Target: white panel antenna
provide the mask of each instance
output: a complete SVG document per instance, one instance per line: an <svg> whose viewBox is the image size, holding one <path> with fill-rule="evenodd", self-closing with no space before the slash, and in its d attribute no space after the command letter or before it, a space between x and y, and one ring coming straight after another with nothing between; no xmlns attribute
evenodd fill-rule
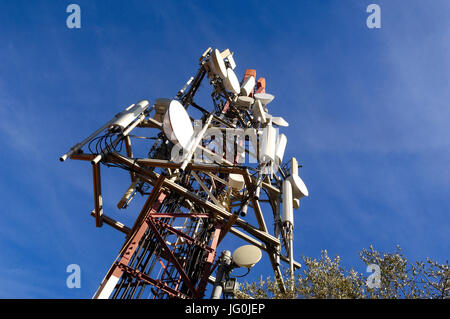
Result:
<svg viewBox="0 0 450 319"><path fill-rule="evenodd" d="M282 162L287 143L287 138L285 134L279 134L277 140L276 144L275 159L276 162L279 166Z"/></svg>
<svg viewBox="0 0 450 319"><path fill-rule="evenodd" d="M284 182L283 180L282 191L283 195L282 204L282 209L283 213L282 220L283 223L289 223L293 226L294 225L293 214L293 192L291 184L289 180L285 180Z"/></svg>
<svg viewBox="0 0 450 319"><path fill-rule="evenodd" d="M253 76L249 76L243 83L240 89L240 91L241 95L248 96L252 93L256 83L255 79Z"/></svg>
<svg viewBox="0 0 450 319"><path fill-rule="evenodd" d="M234 70L236 66L236 65L235 61L233 57L233 54L229 54L227 58L230 68Z"/></svg>
<svg viewBox="0 0 450 319"><path fill-rule="evenodd" d="M149 105L149 101L147 100L141 100L141 101L127 108L126 110L122 112L117 115L117 119L110 125L110 129L118 128L123 131L126 127L127 127L136 119L147 109Z"/></svg>
<svg viewBox="0 0 450 319"><path fill-rule="evenodd" d="M261 149L262 151L262 160L265 162L271 161L275 161L275 153L277 137L277 129L270 125L269 125L263 129L263 134L262 138L263 140Z"/></svg>

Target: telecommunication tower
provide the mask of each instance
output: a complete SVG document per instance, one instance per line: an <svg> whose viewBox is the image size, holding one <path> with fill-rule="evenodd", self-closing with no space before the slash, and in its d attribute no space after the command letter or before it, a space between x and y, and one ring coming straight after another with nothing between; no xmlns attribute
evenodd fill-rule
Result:
<svg viewBox="0 0 450 319"><path fill-rule="evenodd" d="M241 82L234 72L236 65L233 51L208 48L200 57L198 71L172 99L160 98L152 104L146 99L129 106L85 139L71 148L60 160L72 159L91 162L93 178L94 209L91 213L97 227L108 225L125 234L125 242L93 298L133 299L140 298L203 298L208 284L222 285L213 277L221 259L217 252L225 236L231 234L247 242L252 246L239 248L232 256L229 252L224 255L234 265L250 268L261 258L257 251L266 251L281 291L287 290L280 267L281 262L287 263L291 277L300 264L294 260L293 251L294 208L299 209L299 199L308 195L308 190L298 174L298 164L295 158L282 162L288 138L278 130L289 125L283 118L270 115L268 108L275 96L266 93L266 80L262 76L256 81L256 70L247 69ZM103 208L100 171L102 165L123 169L129 174L130 185L117 204L118 209L126 209L137 193L145 197L145 202L133 225L128 226L106 215ZM212 89L209 107L194 99L202 83L209 84ZM133 147L132 138L148 141L147 154L139 155ZM194 120L189 113L191 109L202 115L199 120ZM269 215L273 225L273 231L269 232L266 221ZM145 132L145 136L130 134L137 129ZM251 213L258 225L248 222ZM262 213L266 206L270 212Z"/></svg>

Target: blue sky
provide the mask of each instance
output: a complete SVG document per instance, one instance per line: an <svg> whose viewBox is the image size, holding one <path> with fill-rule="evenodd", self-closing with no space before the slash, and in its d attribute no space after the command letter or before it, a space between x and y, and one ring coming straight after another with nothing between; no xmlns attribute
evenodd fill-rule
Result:
<svg viewBox="0 0 450 319"><path fill-rule="evenodd" d="M300 210L295 212L295 255L320 256L320 249L327 249L330 255L340 254L345 265L364 272L365 268L359 260L358 251L372 244L378 250L393 251L398 243L411 260L430 257L444 263L449 257L450 158L449 109L450 93L450 2L443 0L335 1L163 1L20 1L0 1L0 191L2 202L0 229L0 298L90 298L115 258L124 239L121 234L106 227L97 230L89 213L93 208L90 165L78 161L58 162L59 156L125 107L143 98L153 101L160 97L171 97L196 70L198 57L209 46L235 51L238 77L242 77L246 68L253 68L267 80L267 92L277 96L270 106L272 114L285 117L291 125L283 131L289 137L286 158L295 155L303 167L299 172L310 190L310 196L302 201ZM116 200L127 186L114 169L103 169L106 213L130 224L139 208L139 200L127 214L115 209ZM82 28L74 30L66 27L66 8L72 2L81 6ZM66 288L66 266L73 263L79 264L82 272L81 289ZM381 6L382 29L368 29L366 8L372 2ZM271 274L265 258L251 273L250 280Z"/></svg>

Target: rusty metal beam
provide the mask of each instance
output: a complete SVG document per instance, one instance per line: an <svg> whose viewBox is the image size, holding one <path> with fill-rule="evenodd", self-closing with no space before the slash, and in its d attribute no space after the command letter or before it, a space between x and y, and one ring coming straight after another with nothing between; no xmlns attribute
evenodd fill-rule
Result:
<svg viewBox="0 0 450 319"><path fill-rule="evenodd" d="M129 158L133 158L133 153L131 144L131 140L129 136L130 135L126 135L124 139L125 143L125 145L126 153ZM130 174L131 182L134 182L136 178L134 172L130 171L129 174Z"/></svg>
<svg viewBox="0 0 450 319"><path fill-rule="evenodd" d="M151 219L152 223L157 224L163 228L175 234L179 237L181 237L185 239L191 243L202 248L206 250L211 251L211 248L209 247L204 243L200 242L184 233L181 231L176 229L170 225L152 217L148 217L147 221Z"/></svg>
<svg viewBox="0 0 450 319"><path fill-rule="evenodd" d="M251 203L252 201L252 205L251 205L254 211L259 227L259 229L265 232L269 232L268 231L264 218L258 199L252 198Z"/></svg>
<svg viewBox="0 0 450 319"><path fill-rule="evenodd" d="M271 250L265 244L255 239L240 231L234 227L231 227L229 231L230 233L234 235L263 250L266 251ZM294 266L296 270L301 268L301 264L299 262L295 261L294 262ZM285 256L284 255L280 255L280 259L288 263L289 259Z"/></svg>
<svg viewBox="0 0 450 319"><path fill-rule="evenodd" d="M164 239L161 235L152 218L148 218L146 221L147 223L153 231L156 238L159 242L163 249L166 253L172 263L173 263L184 282L192 293L194 297L195 298L199 298L199 296L198 292L195 288L191 280L187 275L178 260L168 246Z"/></svg>
<svg viewBox="0 0 450 319"><path fill-rule="evenodd" d="M163 126L162 123L152 118L147 118L147 119L141 122L137 125L138 127L155 128L160 129L158 130L163 130Z"/></svg>
<svg viewBox="0 0 450 319"><path fill-rule="evenodd" d="M228 173L241 174L245 177L247 174L250 180L249 185L255 184L256 179L250 175L247 169L239 167L233 166L230 162L230 166L226 166L214 164L198 164L192 163L188 165L189 169L197 171L209 172L222 173ZM167 160L151 159L138 158L140 159L135 159L136 163L143 166L169 168L175 169L180 168L181 164L175 163ZM278 195L281 192L277 188L270 184L266 182L262 182L262 187L270 192Z"/></svg>
<svg viewBox="0 0 450 319"><path fill-rule="evenodd" d="M220 204L218 200L216 198L206 186L197 174L193 171L191 173L194 178L203 190L207 193L210 198L216 205L220 206Z"/></svg>
<svg viewBox="0 0 450 319"><path fill-rule="evenodd" d="M132 232L129 233L132 234L140 225L145 219L147 215L152 213L153 212L157 212L157 209L152 209L153 204L157 201L159 195L161 197L158 202L162 202L165 196L161 191L160 187L161 187L165 178L163 175L160 175L156 182L141 211L138 216L132 228Z"/></svg>
<svg viewBox="0 0 450 319"><path fill-rule="evenodd" d="M219 245L220 243L228 232L232 227L238 218L239 217L238 213L233 213L229 218L227 223L223 228L221 232L219 237L218 241Z"/></svg>
<svg viewBox="0 0 450 319"><path fill-rule="evenodd" d="M103 213L102 218L103 222L108 225L112 227L117 230L118 230L127 235L130 233L131 229L122 223L111 218L104 214ZM91 216L95 217L95 211L91 211Z"/></svg>
<svg viewBox="0 0 450 319"><path fill-rule="evenodd" d="M283 276L280 269L278 264L276 260L276 255L275 257L274 253L269 250L266 251L269 257L278 285L281 292L284 293L286 292L286 288L284 283Z"/></svg>
<svg viewBox="0 0 450 319"><path fill-rule="evenodd" d="M136 278L154 286L162 290L167 293L171 296L176 297L182 297L186 299L189 298L189 297L178 291L172 288L159 280L156 280L152 278L146 274L136 269L135 269L123 264L119 264L118 267L119 267L125 272Z"/></svg>
<svg viewBox="0 0 450 319"><path fill-rule="evenodd" d="M81 153L77 153L70 156L70 159L77 160L91 161L97 156L94 154L87 154Z"/></svg>
<svg viewBox="0 0 450 319"><path fill-rule="evenodd" d="M187 190L187 189L171 180L165 179L162 185L178 193L202 206L207 210L212 212L227 220L233 215L223 208L212 203ZM160 175L152 171L147 170L133 161L117 153L111 153L115 160L133 169L142 176L142 179L153 185L153 180L158 179ZM280 245L280 241L275 237L266 232L256 228L239 218L234 223L239 227L245 230L260 240L274 246Z"/></svg>
<svg viewBox="0 0 450 319"><path fill-rule="evenodd" d="M206 286L206 285L210 276L214 270L214 267L210 267L213 265L216 254L216 249L219 244L219 237L221 232L221 228L220 223L217 223L216 228L213 235L212 241L210 246L212 250L210 251L206 260L202 275L201 276L201 280L198 286L198 291L202 296L203 298Z"/></svg>
<svg viewBox="0 0 450 319"><path fill-rule="evenodd" d="M115 284L120 278L123 275L124 269L133 269L128 267L128 263L136 250L141 239L148 228L147 224L141 222L147 213L156 212L159 208L165 195L161 191L159 187L153 189L140 214L133 227L127 236L127 240L123 245L116 260L111 267L94 296L94 298L107 298L112 290L111 284ZM157 183L161 184L165 176L161 176ZM158 194L159 195L158 202L157 199ZM139 219L142 215L142 219Z"/></svg>
<svg viewBox="0 0 450 319"><path fill-rule="evenodd" d="M94 164L92 164L93 174L93 180L94 200L94 204L95 210L94 208L96 227L102 227L103 223L102 214L103 216L103 207L101 190L101 186L100 167L98 163Z"/></svg>
<svg viewBox="0 0 450 319"><path fill-rule="evenodd" d="M154 218L175 218L179 217L184 218L209 218L212 216L208 214L196 213L153 213L148 215L148 216Z"/></svg>

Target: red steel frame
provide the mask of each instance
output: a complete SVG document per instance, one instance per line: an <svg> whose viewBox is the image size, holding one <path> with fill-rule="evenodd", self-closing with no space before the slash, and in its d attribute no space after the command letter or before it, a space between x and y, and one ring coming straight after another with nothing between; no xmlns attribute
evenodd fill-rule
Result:
<svg viewBox="0 0 450 319"><path fill-rule="evenodd" d="M189 214L177 213L157 213L167 195L161 188L164 178L162 174L155 185L140 215L144 215L144 219L138 218L135 225L136 231L131 236L123 247L118 258L114 263L104 279L100 288L96 295L97 298L101 291L112 276L119 278L126 274L135 278L145 283L152 285L166 293L171 297L176 297L189 298L176 289L181 281L187 285L192 294L192 297L196 299L203 297L207 282L212 270L211 268L214 262L221 228L218 223L213 235L211 246L202 243L169 225L159 220L160 218L173 217L189 218L194 217L211 217L207 214L203 214L193 213ZM209 252L208 253L203 273L196 289L188 276L185 272L183 266L168 246L158 230L157 225L162 227L168 231ZM164 270L163 274L160 279L154 279L142 272L129 266L130 260L143 236L149 228L164 251L167 261L166 265L160 260ZM176 268L179 274L178 284L175 289L165 284L163 280L168 264L172 263Z"/></svg>

